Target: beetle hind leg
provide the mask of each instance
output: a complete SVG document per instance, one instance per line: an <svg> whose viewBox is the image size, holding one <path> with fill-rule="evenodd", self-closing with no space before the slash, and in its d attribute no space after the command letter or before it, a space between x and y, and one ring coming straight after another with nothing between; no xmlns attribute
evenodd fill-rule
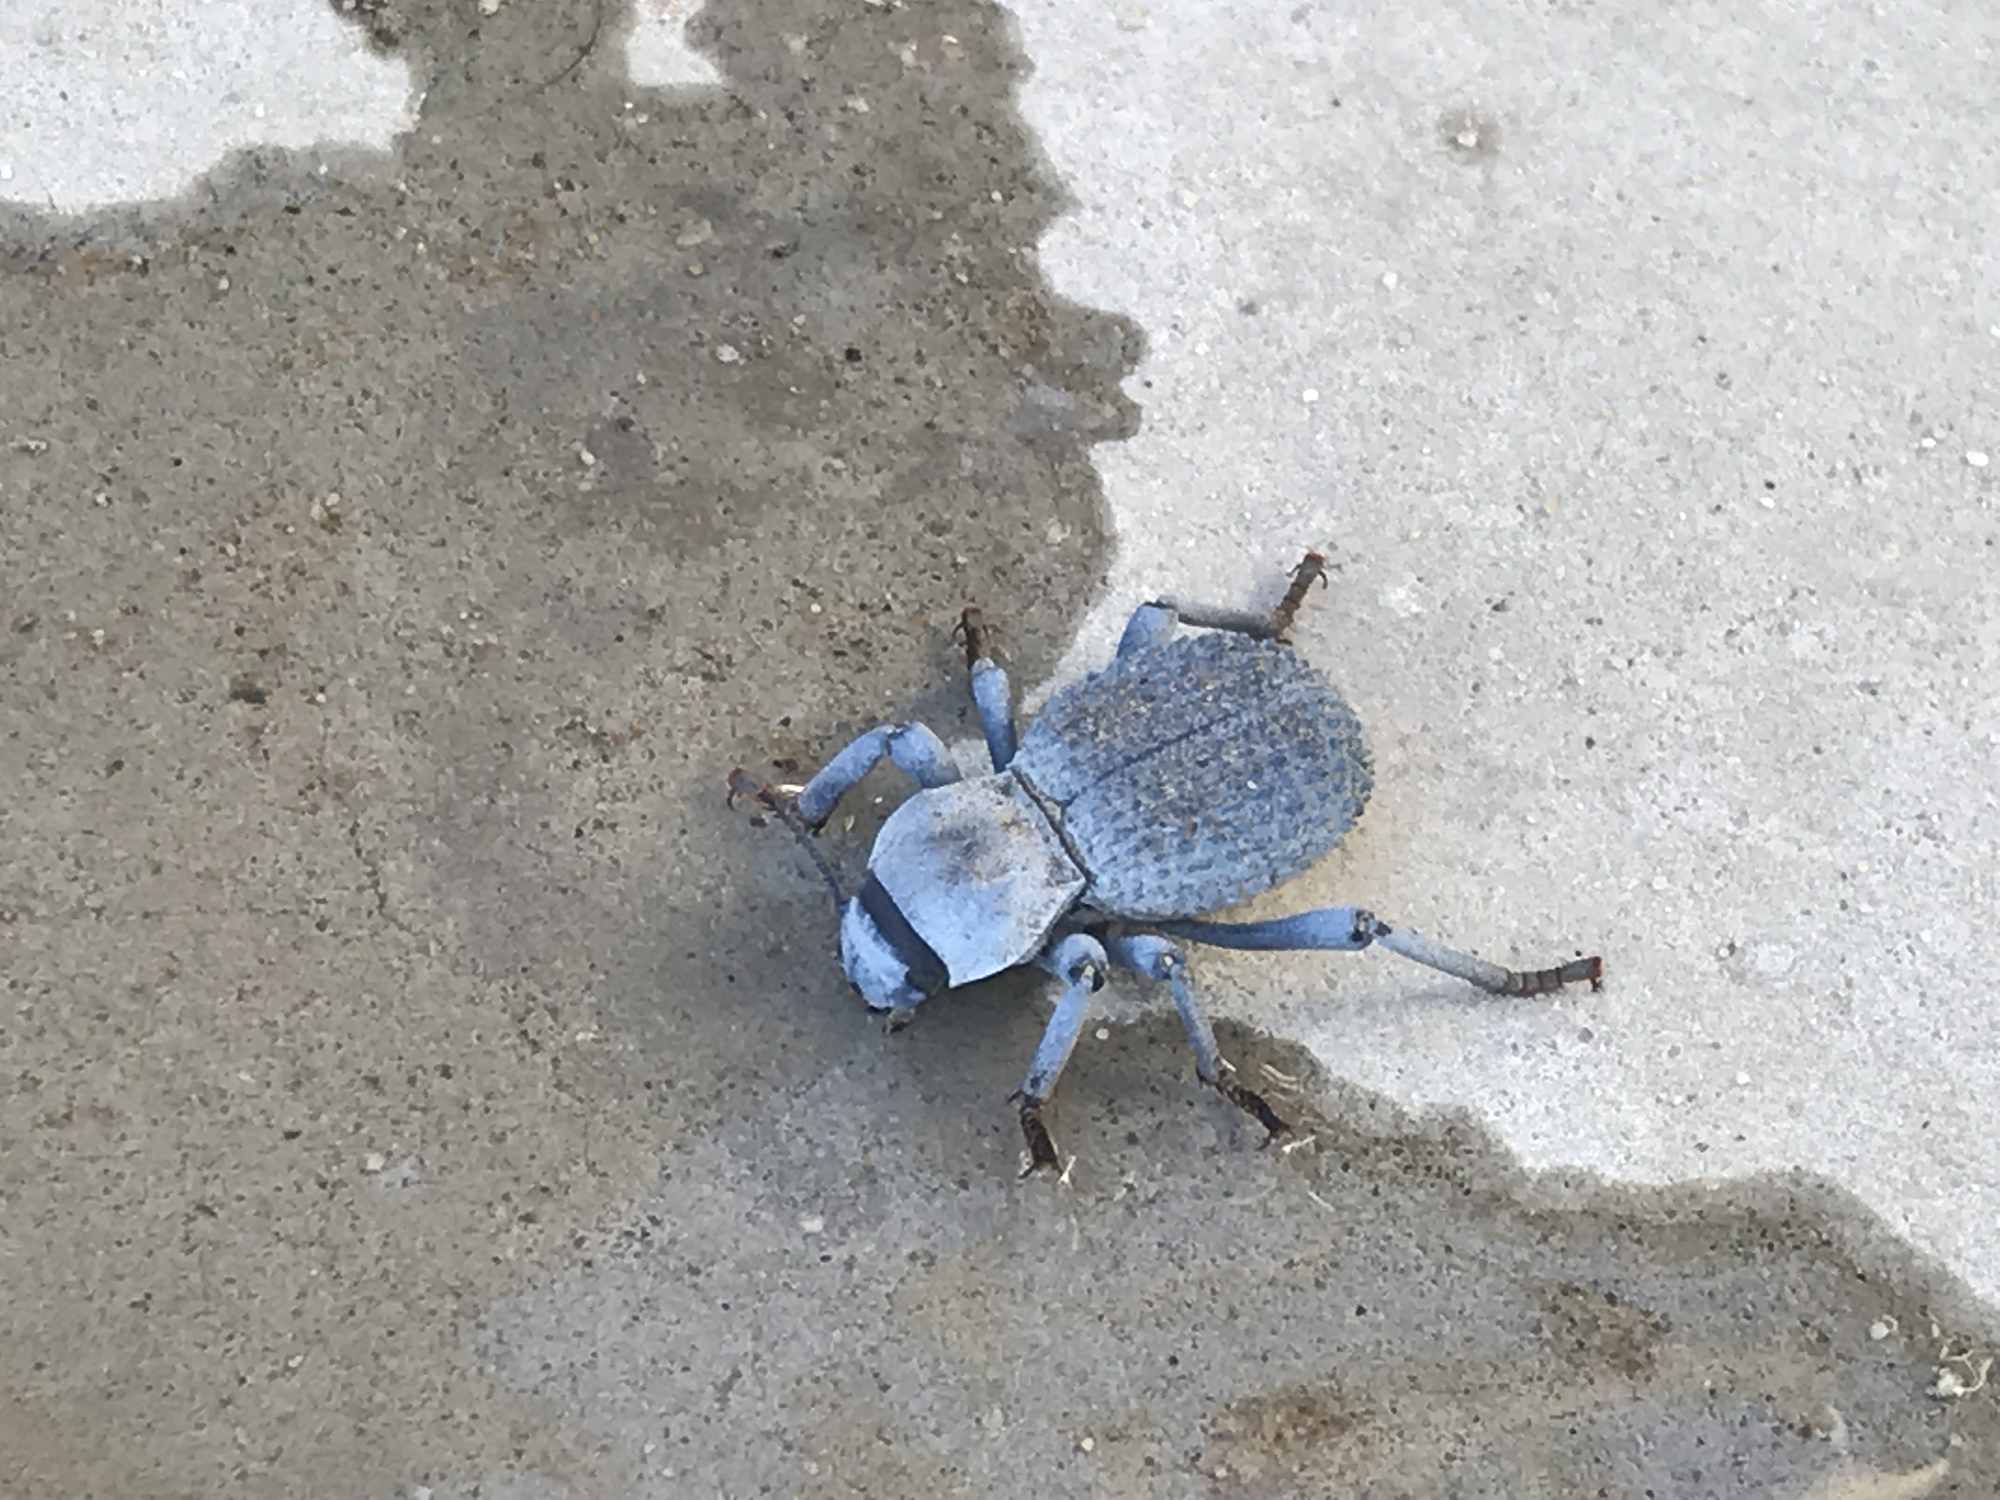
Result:
<svg viewBox="0 0 2000 1500"><path fill-rule="evenodd" d="M1580 957L1543 969L1513 970L1383 921L1364 907L1344 906L1318 909L1266 921L1242 923L1184 920L1158 923L1161 930L1192 941L1225 948L1266 951L1357 951L1375 944L1412 961L1460 978L1490 993L1509 996L1530 996L1553 993L1570 983L1588 982L1593 990L1601 988L1604 966L1601 956Z"/></svg>
<svg viewBox="0 0 2000 1500"><path fill-rule="evenodd" d="M1168 939L1150 935L1116 935L1107 939L1107 951L1113 962L1147 978L1168 983L1195 1059L1198 1078L1264 1126L1267 1145L1290 1131L1289 1125L1260 1094L1236 1082L1226 1061L1221 1058L1211 1024L1192 988L1185 951Z"/></svg>

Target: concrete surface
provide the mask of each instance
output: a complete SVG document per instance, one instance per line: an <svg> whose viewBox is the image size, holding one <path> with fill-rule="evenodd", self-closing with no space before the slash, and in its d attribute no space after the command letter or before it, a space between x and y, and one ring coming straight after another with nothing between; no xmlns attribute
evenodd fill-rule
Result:
<svg viewBox="0 0 2000 1500"><path fill-rule="evenodd" d="M1204 970L1233 1013L1304 1041L1335 1073L1418 1106L1463 1102L1526 1161L1660 1182L1797 1164L1839 1181L1991 1298L2000 1295L2000 1167L1988 1103L2000 1089L1990 1021L2000 797L2000 596L1990 584L2000 530L2000 264L1992 229L2000 145L1979 129L2000 38L1990 6L1724 8L1242 5L1224 26L1188 27L1172 7L1023 3L1026 46L1039 65L1023 105L1080 204L1047 238L1043 264L1065 294L1131 315L1152 334L1140 434L1099 454L1118 546L1108 595L1087 617L1063 672L1102 658L1132 602L1190 580L1229 598L1269 589L1306 540L1346 565L1298 636L1352 691L1384 760L1370 821L1340 858L1263 909L1354 899L1516 962L1602 949L1616 978L1604 995L1468 1012L1460 992L1381 964L1215 959Z"/></svg>
<svg viewBox="0 0 2000 1500"><path fill-rule="evenodd" d="M1974 1022L1994 629L1971 568L1992 536L1980 437L1994 291L1969 193L1991 177L1976 13L1936 9L1815 32L1479 7L1432 31L1377 14L1023 11L1032 82L1007 18L985 6L717 2L694 26L724 85L653 91L628 75L659 43L588 4L362 4L322 74L406 65L419 118L392 152L239 152L188 197L63 219L26 205L0 219L0 929L7 989L0 1015L0 1493L31 1495L1991 1495L1998 1467L1991 1388L1953 1397L1995 1343L1985 1243L1995 1191L1976 1101L1993 1065ZM1054 1120L1081 1160L1069 1189L1017 1185L1009 1090L1040 1026L1028 985L989 983L886 1040L830 968L830 914L782 839L721 809L718 772L736 761L804 762L883 713L969 731L946 629L969 596L999 618L1024 683L1075 671L1139 592L1265 589L1305 540L1344 563L1303 629L1374 725L1382 795L1354 844L1292 900L1355 893L1497 954L1599 942L1618 967L1602 996L1498 1009L1380 958L1205 964L1225 1010L1314 1042L1320 1055L1226 1024L1229 1055L1279 1090L1313 1145L1279 1157L1193 1087L1174 1023L1154 1012L1085 1044ZM1519 1158L1670 1178L1797 1162L1816 1170L1658 1189L1521 1173ZM325 117L326 136L380 146L376 123ZM45 67L10 52L0 88Z"/></svg>

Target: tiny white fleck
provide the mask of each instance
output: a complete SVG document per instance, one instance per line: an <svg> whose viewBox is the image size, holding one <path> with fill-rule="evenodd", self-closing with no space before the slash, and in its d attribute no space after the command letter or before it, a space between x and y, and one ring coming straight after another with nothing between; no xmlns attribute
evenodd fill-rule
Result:
<svg viewBox="0 0 2000 1500"><path fill-rule="evenodd" d="M725 364L733 364L739 362L741 358L740 351L732 345L725 343L716 348L715 354L718 361Z"/></svg>
<svg viewBox="0 0 2000 1500"><path fill-rule="evenodd" d="M1868 1335L1871 1341L1879 1342L1887 1338L1891 1331L1889 1324L1885 1321L1879 1319L1870 1324Z"/></svg>
<svg viewBox="0 0 2000 1500"><path fill-rule="evenodd" d="M1931 436L1927 435L1919 439L1918 446L1922 449L1927 450L1934 449L1937 445L1936 439Z"/></svg>
<svg viewBox="0 0 2000 1500"><path fill-rule="evenodd" d="M1397 288L1400 279L1397 272L1390 270L1384 272L1381 277L1381 284L1385 289L1392 290Z"/></svg>
<svg viewBox="0 0 2000 1500"><path fill-rule="evenodd" d="M1320 391L1316 388L1306 388L1302 393L1302 401L1307 405L1316 404L1320 399Z"/></svg>
<svg viewBox="0 0 2000 1500"><path fill-rule="evenodd" d="M801 1232L807 1235L816 1235L822 1232L825 1226L824 1216L818 1214L802 1215L798 1222Z"/></svg>
<svg viewBox="0 0 2000 1500"><path fill-rule="evenodd" d="M860 114L866 114L870 112L868 101L864 98L857 96L849 98L846 102L847 108L853 112Z"/></svg>
<svg viewBox="0 0 2000 1500"><path fill-rule="evenodd" d="M579 445L577 452L579 460L583 466L587 468L594 467L598 461L595 454L585 446Z"/></svg>
<svg viewBox="0 0 2000 1500"><path fill-rule="evenodd" d="M381 1152L370 1152L364 1158L362 1163L364 1171L370 1173L380 1173L386 1166L386 1157Z"/></svg>
<svg viewBox="0 0 2000 1500"><path fill-rule="evenodd" d="M1461 148L1470 150L1477 147L1480 138L1476 129L1468 128L1458 132L1454 138L1456 142Z"/></svg>
<svg viewBox="0 0 2000 1500"><path fill-rule="evenodd" d="M1093 1437L1085 1436L1079 1442L1078 1446L1081 1451L1087 1454L1093 1452L1095 1447L1095 1442Z"/></svg>
<svg viewBox="0 0 2000 1500"><path fill-rule="evenodd" d="M1984 468L1990 463L1990 457L1986 452L1978 450L1970 450L1965 455L1965 460L1967 464L1975 468Z"/></svg>
<svg viewBox="0 0 2000 1500"><path fill-rule="evenodd" d="M636 383L641 386L648 385L648 376L643 370L636 373Z"/></svg>
<svg viewBox="0 0 2000 1500"><path fill-rule="evenodd" d="M496 15L501 5L501 0L479 0L478 8L481 15L489 17ZM631 107L628 102L627 109Z"/></svg>
<svg viewBox="0 0 2000 1500"><path fill-rule="evenodd" d="M12 181L14 174L14 169L11 164L5 163L0 163L0 181Z"/></svg>
<svg viewBox="0 0 2000 1500"><path fill-rule="evenodd" d="M217 290L227 292L230 288L231 284L230 279L226 275L218 278L215 285Z"/></svg>
<svg viewBox="0 0 2000 1500"><path fill-rule="evenodd" d="M1095 1039L1101 1042L1109 1040L1111 1034L1108 1028L1102 1027L1098 1027L1094 1033Z"/></svg>
<svg viewBox="0 0 2000 1500"><path fill-rule="evenodd" d="M823 613L823 606L817 602L814 602L809 605L809 613L816 615Z"/></svg>
<svg viewBox="0 0 2000 1500"><path fill-rule="evenodd" d="M1742 1071L1738 1071L1734 1076L1734 1083L1739 1087L1746 1087L1750 1085L1751 1081L1750 1075L1746 1072Z"/></svg>
<svg viewBox="0 0 2000 1500"><path fill-rule="evenodd" d="M296 1354L287 1359L287 1369L296 1370L300 1368L305 1360L303 1354Z"/></svg>

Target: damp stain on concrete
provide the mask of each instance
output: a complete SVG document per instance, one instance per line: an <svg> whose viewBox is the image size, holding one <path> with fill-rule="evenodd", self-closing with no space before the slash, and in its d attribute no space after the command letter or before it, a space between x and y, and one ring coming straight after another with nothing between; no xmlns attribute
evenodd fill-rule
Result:
<svg viewBox="0 0 2000 1500"><path fill-rule="evenodd" d="M0 218L0 765L6 772L0 1196L9 1296L0 1324L0 1486L10 1494L567 1495L962 1492L1206 1494L1384 1476L1382 1493L1505 1493L1521 1471L1698 1483L1952 1463L1950 1482L1991 1486L1991 1401L1934 1397L1931 1336L1991 1341L1948 1285L1870 1236L1865 1215L1806 1184L1544 1204L1476 1132L1402 1120L1368 1097L1309 1082L1291 1102L1315 1145L1261 1155L1227 1109L1195 1091L1170 1023L1152 1020L1085 1047L1057 1107L1090 1151L1067 1194L1014 1184L1016 1129L1003 1101L1040 1024L1021 984L983 985L888 1041L832 967L832 915L791 849L721 807L730 764L807 764L871 721L917 711L947 735L970 725L948 628L966 602L983 605L1023 683L1047 671L1100 582L1107 548L1090 447L1130 434L1138 330L1053 295L1031 251L1064 202L1011 105L1023 64L1003 13L982 5L714 4L696 25L725 82L714 93L649 93L620 77L617 12L585 4L361 4L342 11L423 80L417 126L391 159L242 154L186 200L86 218ZM1295 1053L1230 1032L1238 1066L1307 1076ZM887 780L826 847L858 862ZM1848 1445L1813 1435L1837 1408Z"/></svg>

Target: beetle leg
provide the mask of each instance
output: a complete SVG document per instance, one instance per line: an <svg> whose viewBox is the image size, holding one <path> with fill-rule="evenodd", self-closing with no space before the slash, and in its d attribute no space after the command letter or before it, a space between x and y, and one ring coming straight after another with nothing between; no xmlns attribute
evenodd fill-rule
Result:
<svg viewBox="0 0 2000 1500"><path fill-rule="evenodd" d="M980 610L971 606L964 611L954 637L962 637L970 676L971 694L995 772L1006 769L1015 754L1017 738L1013 717L1009 677L991 656L988 630Z"/></svg>
<svg viewBox="0 0 2000 1500"><path fill-rule="evenodd" d="M797 794L804 789L790 786L769 787L758 781L742 768L736 768L729 774L727 804L732 809L741 798L751 798L765 808L793 833L811 863L827 885L837 911L845 904L846 897L835 871L816 846L811 830L800 817L796 809Z"/></svg>
<svg viewBox="0 0 2000 1500"><path fill-rule="evenodd" d="M961 774L936 734L920 723L879 725L853 740L809 780L794 801L800 816L815 830L828 820L839 800L886 757L926 790L960 781Z"/></svg>
<svg viewBox="0 0 2000 1500"><path fill-rule="evenodd" d="M1168 983L1195 1057L1198 1078L1257 1120L1267 1131L1265 1146L1291 1129L1260 1094L1234 1081L1229 1064L1220 1056L1211 1024L1191 987L1186 954L1180 946L1158 936L1118 934L1106 939L1106 949L1113 962L1151 979Z"/></svg>
<svg viewBox="0 0 2000 1500"><path fill-rule="evenodd" d="M1103 986L1107 971L1106 949L1093 937L1075 933L1059 939L1034 960L1037 966L1065 981L1065 987L1016 1095L1029 1163L1022 1174L1023 1178L1039 1170L1060 1169L1058 1153L1040 1114L1079 1040L1093 994Z"/></svg>
<svg viewBox="0 0 2000 1500"><path fill-rule="evenodd" d="M1549 994L1570 983L1588 981L1594 991L1602 986L1603 962L1600 956L1580 957L1553 967L1515 971L1383 922L1372 912L1360 907L1329 907L1262 922L1239 923L1181 920L1152 924L1164 932L1213 946L1247 950L1358 950L1376 944L1413 961L1458 977L1490 993L1518 996Z"/></svg>
<svg viewBox="0 0 2000 1500"><path fill-rule="evenodd" d="M1288 590L1272 613L1269 623L1270 634L1276 639L1283 639L1290 629L1297 612L1304 601L1314 580L1326 585L1325 559L1317 552L1309 550L1293 573Z"/></svg>
<svg viewBox="0 0 2000 1500"><path fill-rule="evenodd" d="M1325 583L1326 567L1324 556L1309 550L1293 572L1287 591L1277 606L1269 614L1169 600L1156 601L1152 607L1177 618L1180 623L1200 628L1227 630L1261 639L1284 640L1313 582ZM1139 622L1136 615L1127 632L1129 638Z"/></svg>

